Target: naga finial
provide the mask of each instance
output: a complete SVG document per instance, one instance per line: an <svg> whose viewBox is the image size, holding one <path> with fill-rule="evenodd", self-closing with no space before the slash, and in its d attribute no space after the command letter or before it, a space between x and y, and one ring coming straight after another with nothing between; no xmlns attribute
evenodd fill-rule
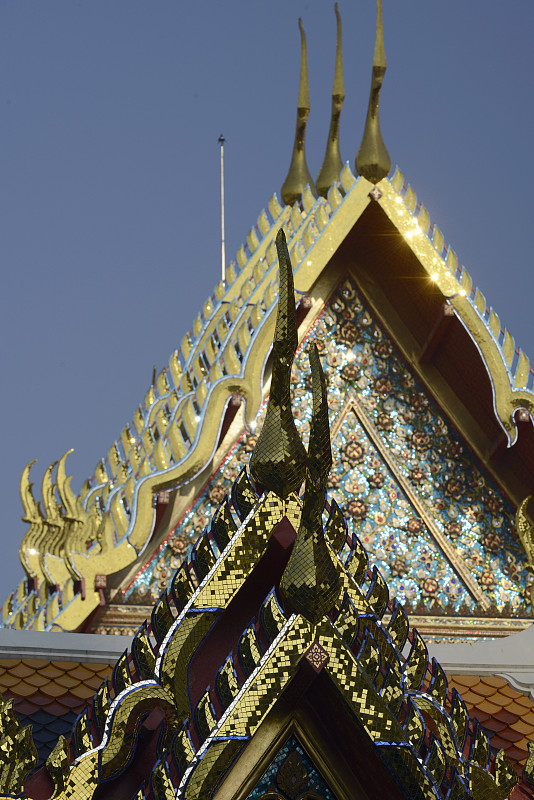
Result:
<svg viewBox="0 0 534 800"><path fill-rule="evenodd" d="M24 511L23 521L32 524L42 519L38 502L34 499L32 490L33 484L29 480L29 475L31 467L36 463L37 459L34 459L27 464L22 473L19 486L20 496Z"/></svg>
<svg viewBox="0 0 534 800"><path fill-rule="evenodd" d="M69 449L58 462L56 477L57 490L60 498L65 510L65 517L75 521L79 517L77 501L70 484L73 476L66 476L65 469L65 463L68 455L72 453L74 449Z"/></svg>
<svg viewBox="0 0 534 800"><path fill-rule="evenodd" d="M377 0L377 12L376 37L372 73L372 78L368 109L363 138L356 159L356 168L359 174L375 184L388 175L391 168L391 160L381 133L379 121L379 102L380 92L386 70L386 60L384 42L382 12L382 0Z"/></svg>
<svg viewBox="0 0 534 800"><path fill-rule="evenodd" d="M337 22L337 31L336 54L335 73L332 94L332 106L331 119L326 151L322 166L317 179L317 190L321 196L326 197L329 189L339 178L342 164L339 147L339 132L340 116L345 96L343 70L341 27L341 20L337 3L335 3L335 11Z"/></svg>
<svg viewBox="0 0 534 800"><path fill-rule="evenodd" d="M313 407L307 461L305 492L300 524L291 555L281 580L280 588L284 598L296 613L300 613L315 625L331 609L338 595L339 577L324 535L322 516L325 501L327 481L332 463L326 382L316 345L312 344L309 349L309 356L312 378Z"/></svg>
<svg viewBox="0 0 534 800"><path fill-rule="evenodd" d="M62 522L61 512L54 494L56 488L52 482L52 473L58 462L53 462L46 470L43 476L41 490L42 499L46 520L49 525L57 526L61 526Z"/></svg>
<svg viewBox="0 0 534 800"><path fill-rule="evenodd" d="M292 205L299 200L308 183L313 194L318 194L316 188L307 165L305 154L305 132L310 108L307 57L306 38L301 19L299 17L299 27L301 35L301 63L295 139L290 167L288 173L281 190L282 198L286 204Z"/></svg>
<svg viewBox="0 0 534 800"><path fill-rule="evenodd" d="M39 502L35 500L32 490L33 484L29 481L30 470L37 459L33 459L23 470L20 481L20 495L24 511L22 520L30 525L23 538L19 551L19 557L24 570L29 579L37 578L39 572L38 565L38 559L39 551L37 546L42 534L44 519L40 509Z"/></svg>
<svg viewBox="0 0 534 800"><path fill-rule="evenodd" d="M298 344L298 339L294 293L293 274L284 232L281 227L276 238L276 242L279 264L279 293L277 314L272 353L272 375L270 393L265 420L250 460L250 473L254 480L265 489L271 490L283 499L300 488L304 479L306 460L306 451L297 432L292 412L290 386L291 370Z"/></svg>

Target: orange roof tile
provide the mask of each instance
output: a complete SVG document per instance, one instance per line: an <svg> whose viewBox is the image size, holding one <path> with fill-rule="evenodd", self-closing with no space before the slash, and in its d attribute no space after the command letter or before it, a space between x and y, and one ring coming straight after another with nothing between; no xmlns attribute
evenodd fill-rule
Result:
<svg viewBox="0 0 534 800"><path fill-rule="evenodd" d="M469 675L455 676L449 680L449 688L451 685L450 681L452 680L454 684L469 687L477 686L480 682L480 677L476 676Z"/></svg>
<svg viewBox="0 0 534 800"><path fill-rule="evenodd" d="M21 679L17 676L6 673L0 679L0 691L5 691L6 688L10 688L15 686L20 683Z"/></svg>
<svg viewBox="0 0 534 800"><path fill-rule="evenodd" d="M94 676L94 670L88 669L80 664L75 667L75 668L70 670L66 670L67 673L73 677L77 678L81 681L86 681Z"/></svg>
<svg viewBox="0 0 534 800"><path fill-rule="evenodd" d="M27 666L22 660L15 666L10 670L10 673L19 676L17 677L25 678L35 673L35 668Z"/></svg>
<svg viewBox="0 0 534 800"><path fill-rule="evenodd" d="M502 709L500 706L490 701L485 698L483 698L477 706L477 718L482 722L481 716L481 712L491 718L498 712Z"/></svg>
<svg viewBox="0 0 534 800"><path fill-rule="evenodd" d="M17 687L12 687L10 694L13 696L17 696L26 697L30 696L36 692L36 688L23 681L19 681L16 686Z"/></svg>
<svg viewBox="0 0 534 800"><path fill-rule="evenodd" d="M511 714L513 714L518 718L524 715L526 710L524 706L518 702L520 701L514 699L514 700L509 703L505 705L506 711Z"/></svg>
<svg viewBox="0 0 534 800"><path fill-rule="evenodd" d="M491 687L498 689L502 687L503 683L503 679L498 677L492 676L481 676L480 680L484 684Z"/></svg>
<svg viewBox="0 0 534 800"><path fill-rule="evenodd" d="M499 689L499 693L508 697L513 698L520 696L519 693L512 688L503 680L503 686Z"/></svg>
<svg viewBox="0 0 534 800"><path fill-rule="evenodd" d="M512 723L510 727L514 730L518 732L523 734L529 738L533 736L534 732L534 720L526 718L528 719L519 719L514 723Z"/></svg>
<svg viewBox="0 0 534 800"><path fill-rule="evenodd" d="M42 664L42 661L40 666L36 666L40 673L45 675L51 679L55 679L59 677L64 674L64 670L60 670L51 663Z"/></svg>
<svg viewBox="0 0 534 800"><path fill-rule="evenodd" d="M69 689L80 684L80 680L68 674L65 674L58 677L55 682L59 685Z"/></svg>
<svg viewBox="0 0 534 800"><path fill-rule="evenodd" d="M71 688L70 691L71 694L83 700L88 699L94 695L94 688L83 684L79 684L79 685Z"/></svg>
<svg viewBox="0 0 534 800"><path fill-rule="evenodd" d="M523 695L518 693L516 701L519 705L528 710L534 709L534 704L530 698L530 697Z"/></svg>
<svg viewBox="0 0 534 800"><path fill-rule="evenodd" d="M480 678L470 675L449 677L449 687L458 689L464 700L471 717L478 718L490 735L492 748L503 749L520 774L527 755L528 740L534 739L534 704L531 699L512 688L503 678L484 676Z"/></svg>
<svg viewBox="0 0 534 800"><path fill-rule="evenodd" d="M20 659L13 660L15 659L0 659L0 668L7 670L10 670L17 666L17 665L21 663Z"/></svg>
<svg viewBox="0 0 534 800"><path fill-rule="evenodd" d="M51 679L39 672L35 672L27 676L24 681L27 684L36 688L45 687L51 683Z"/></svg>

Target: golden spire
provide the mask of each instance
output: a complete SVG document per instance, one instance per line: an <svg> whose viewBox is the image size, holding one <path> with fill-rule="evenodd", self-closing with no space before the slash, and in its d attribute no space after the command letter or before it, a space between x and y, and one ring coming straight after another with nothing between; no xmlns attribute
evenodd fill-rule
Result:
<svg viewBox="0 0 534 800"><path fill-rule="evenodd" d="M302 193L308 183L313 194L317 195L317 191L306 162L305 153L305 131L310 108L307 60L306 38L301 19L299 17L299 25L301 36L301 64L295 140L290 168L281 190L282 198L286 204L292 205L301 198Z"/></svg>
<svg viewBox="0 0 534 800"><path fill-rule="evenodd" d="M376 36L373 64L371 88L368 109L363 138L356 159L356 168L359 174L376 184L389 173L391 166L391 160L381 134L379 122L379 96L386 69L386 60L384 44L382 13L382 0L377 0L377 13Z"/></svg>
<svg viewBox="0 0 534 800"><path fill-rule="evenodd" d="M345 96L343 72L341 28L341 21L337 3L335 3L335 11L337 22L337 35L335 72L332 96L332 109L330 127L325 156L317 181L317 189L320 195L326 197L330 186L338 180L342 166L342 162L339 149L339 126L341 110Z"/></svg>
<svg viewBox="0 0 534 800"><path fill-rule="evenodd" d="M332 465L326 383L316 345L312 344L308 350L312 377L313 406L307 462L305 492L300 525L290 558L281 579L280 588L284 598L295 612L300 613L315 625L331 609L338 595L339 577L325 538L322 522L328 476Z"/></svg>
<svg viewBox="0 0 534 800"><path fill-rule="evenodd" d="M271 490L283 499L299 489L304 479L306 460L306 452L296 429L291 407L290 384L291 370L298 343L292 269L283 228L279 229L276 240L279 265L279 296L272 354L272 374L270 394L264 423L250 461L250 474L264 489Z"/></svg>

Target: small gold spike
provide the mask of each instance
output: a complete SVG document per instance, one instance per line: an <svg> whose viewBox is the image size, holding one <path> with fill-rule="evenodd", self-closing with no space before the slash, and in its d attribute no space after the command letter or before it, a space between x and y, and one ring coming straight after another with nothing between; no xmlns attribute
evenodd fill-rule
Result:
<svg viewBox="0 0 534 800"><path fill-rule="evenodd" d="M528 517L527 511L531 496L529 495L522 501L517 510L515 520L516 528L518 535L527 557L527 569L530 574L534 574L534 526ZM531 614L534 615L534 584L532 582L530 592Z"/></svg>
<svg viewBox="0 0 534 800"><path fill-rule="evenodd" d="M14 699L5 700L0 693L0 795L21 796L26 777L36 765L38 760L37 752L32 737L32 726L22 727L14 711Z"/></svg>
<svg viewBox="0 0 534 800"><path fill-rule="evenodd" d="M23 470L20 481L20 495L24 511L23 521L31 525L23 538L19 551L19 558L28 578L32 579L37 578L42 580L43 574L38 568L39 564L38 557L39 553L38 544L41 540L44 526L44 521L39 504L34 500L32 489L33 484L29 480L29 472L36 460L32 460Z"/></svg>
<svg viewBox="0 0 534 800"><path fill-rule="evenodd" d="M20 481L20 495L24 511L23 521L30 523L37 521L40 518L39 507L33 496L32 489L33 484L29 482L29 474L31 467L35 464L37 459L33 459L23 470Z"/></svg>
<svg viewBox="0 0 534 800"><path fill-rule="evenodd" d="M319 194L326 198L331 185L338 181L342 165L339 147L339 130L340 116L345 96L343 72L341 26L341 20L337 3L334 5L337 22L337 35L335 72L332 96L332 107L330 127L325 156L317 181L317 189Z"/></svg>
<svg viewBox="0 0 534 800"><path fill-rule="evenodd" d="M228 657L224 664L219 670L216 677L216 691L219 700L224 710L228 707L238 693L240 688L231 657Z"/></svg>
<svg viewBox="0 0 534 800"><path fill-rule="evenodd" d="M70 746L68 740L62 735L60 735L58 741L46 760L46 769L50 777L54 784L54 790L50 800L57 798L65 788L69 776Z"/></svg>
<svg viewBox="0 0 534 800"><path fill-rule="evenodd" d="M301 19L299 17L299 26L301 37L301 63L296 130L292 158L288 173L281 190L282 198L286 204L292 205L299 200L305 187L309 184L313 194L317 196L317 191L306 162L305 151L305 132L310 109L307 58L306 38Z"/></svg>
<svg viewBox="0 0 534 800"><path fill-rule="evenodd" d="M165 757L163 756L154 769L151 778L152 794L156 800L174 800L176 793L170 776L167 762Z"/></svg>
<svg viewBox="0 0 534 800"><path fill-rule="evenodd" d="M527 742L528 750L528 756L524 768L523 774L525 779L529 784L529 785L534 787L534 742Z"/></svg>
<svg viewBox="0 0 534 800"><path fill-rule="evenodd" d="M382 0L377 0L377 14L376 37L372 73L372 78L368 109L363 138L356 159L356 168L361 175L373 183L377 183L388 174L391 168L391 159L382 137L379 122L379 102L380 92L386 70L386 61L384 43L382 15Z"/></svg>
<svg viewBox="0 0 534 800"><path fill-rule="evenodd" d="M66 476L65 469L65 463L69 454L74 451L70 448L58 462L56 477L57 488L59 496L63 504L65 511L65 517L71 520L78 520L80 516L80 509L78 505L76 497L70 485L73 476Z"/></svg>
<svg viewBox="0 0 534 800"><path fill-rule="evenodd" d="M272 376L269 400L264 423L250 461L249 470L254 480L267 490L271 490L284 500L293 492L298 491L304 479L306 464L306 452L295 426L291 406L290 385L291 369L298 344L293 278L292 269L284 232L280 227L276 239L279 264L279 294L277 315L272 354Z"/></svg>
<svg viewBox="0 0 534 800"><path fill-rule="evenodd" d="M280 587L284 597L294 610L316 624L332 607L338 595L339 577L324 535L322 520L326 491L326 484L332 463L326 383L316 345L312 344L308 350L312 377L313 404L306 472L306 485L300 525L290 558L282 577Z"/></svg>
<svg viewBox="0 0 534 800"><path fill-rule="evenodd" d="M47 469L43 476L41 490L43 505L45 512L47 522L51 525L60 526L62 520L60 510L54 494L55 487L52 483L52 474L57 462L53 462Z"/></svg>
<svg viewBox="0 0 534 800"><path fill-rule="evenodd" d="M510 794L513 788L518 783L518 777L513 766L506 755L505 751L502 748L497 754L495 758L495 778L497 785L506 792ZM529 751L530 752L530 743L528 743Z"/></svg>

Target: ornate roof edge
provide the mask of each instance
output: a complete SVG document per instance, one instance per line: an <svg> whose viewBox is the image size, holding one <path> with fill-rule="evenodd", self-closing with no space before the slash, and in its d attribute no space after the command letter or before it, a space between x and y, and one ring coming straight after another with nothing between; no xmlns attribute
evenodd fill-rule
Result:
<svg viewBox="0 0 534 800"><path fill-rule="evenodd" d="M531 419L534 423L534 372L524 351L517 347L511 333L505 329L493 307L489 306L482 292L473 282L466 268L459 263L456 253L445 241L441 230L431 222L427 209L418 202L416 194L397 167L391 181L384 180L378 186L382 194L377 200L391 221L403 236L430 278L454 307L457 316L476 346L487 371L491 383L495 415L507 438L508 446L512 446L517 440L518 430L514 415L518 409L527 409Z"/></svg>
<svg viewBox="0 0 534 800"><path fill-rule="evenodd" d="M347 162L340 173L340 183L331 185L327 198L315 198L307 186L298 204L282 207L274 194L227 270L227 288L219 282L195 322L147 393L145 400L80 492L79 502L87 513L101 515L100 535L77 533L75 546L66 541L63 558L51 557L50 546L56 531L43 534L40 545L51 579L24 580L4 604L4 626L40 630L75 630L103 600L97 582L134 563L149 542L155 518L154 497L158 491L188 483L203 471L216 451L225 407L234 393L243 396L245 424L252 428L263 398L263 369L271 348L278 286L275 235L283 227L295 273L295 291L306 295L369 204L376 201L405 240L429 277L446 297L477 348L491 381L495 415L511 446L518 438L514 412L525 407L534 419L534 373L524 352L517 349L510 333L502 328L499 319L448 245L398 168L391 179L383 178L375 187L365 177L354 178ZM22 541L21 562L28 562L23 550L31 545Z"/></svg>

